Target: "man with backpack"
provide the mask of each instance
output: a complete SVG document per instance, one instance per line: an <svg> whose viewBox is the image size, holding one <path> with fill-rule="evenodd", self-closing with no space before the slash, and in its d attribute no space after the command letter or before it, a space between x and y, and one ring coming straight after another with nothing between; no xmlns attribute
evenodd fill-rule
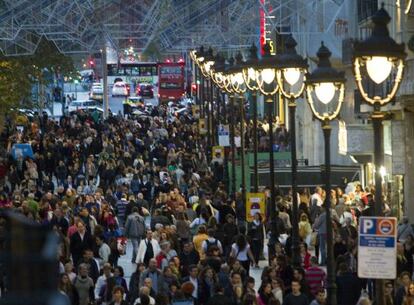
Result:
<svg viewBox="0 0 414 305"><path fill-rule="evenodd" d="M133 207L132 212L127 218L125 226L125 236L131 240L133 247L132 259L132 263L135 263L137 253L140 242L143 237L144 237L145 233L145 220L138 212L138 207Z"/></svg>
<svg viewBox="0 0 414 305"><path fill-rule="evenodd" d="M209 248L212 246L216 246L218 247L220 251L220 255L224 254L223 253L223 250L222 245L220 241L214 237L215 231L214 229L210 228L207 230L208 238L208 239L202 242L202 248L205 254L208 253Z"/></svg>

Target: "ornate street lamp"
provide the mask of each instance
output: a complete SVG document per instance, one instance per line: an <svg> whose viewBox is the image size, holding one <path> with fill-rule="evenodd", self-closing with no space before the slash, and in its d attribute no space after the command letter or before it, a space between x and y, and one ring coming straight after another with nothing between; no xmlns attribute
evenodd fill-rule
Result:
<svg viewBox="0 0 414 305"><path fill-rule="evenodd" d="M276 56L272 56L270 52L271 48L269 44L265 44L263 47L264 55L258 63L256 71L257 71L257 82L259 89L263 95L267 96L271 96L277 93L279 89L277 79L277 60Z"/></svg>
<svg viewBox="0 0 414 305"><path fill-rule="evenodd" d="M305 75L307 71L307 60L297 54L295 48L297 44L292 35L291 35L286 38L284 52L277 56L277 79L280 91L284 97L288 99L289 115L289 120L290 124L289 129L290 136L291 162L292 205L292 261L295 266L301 266L301 259L299 250L298 213L297 169L295 120L296 104L296 99L303 94L305 86Z"/></svg>
<svg viewBox="0 0 414 305"><path fill-rule="evenodd" d="M272 56L270 52L270 45L265 44L263 48L264 54L257 64L256 71L257 82L260 92L265 96L265 100L268 107L269 135L269 148L270 194L270 207L271 235L268 245L269 249L269 259L275 253L274 246L278 241L278 233L276 217L277 217L277 212L275 200L275 190L273 144L273 121L274 95L278 92L277 71L277 61L276 56Z"/></svg>
<svg viewBox="0 0 414 305"><path fill-rule="evenodd" d="M258 154L258 146L257 123L257 91L259 90L257 74L256 68L258 64L257 48L253 43L249 51L249 57L247 61L243 63L242 75L247 89L251 91L252 95L253 117L253 139L254 175L253 186L254 192L258 193L258 162L257 158Z"/></svg>
<svg viewBox="0 0 414 305"><path fill-rule="evenodd" d="M223 57L219 54L217 54L215 59L215 63L214 64L210 70L211 78L214 82L219 88L224 90L225 84L225 58Z"/></svg>
<svg viewBox="0 0 414 305"><path fill-rule="evenodd" d="M195 61L199 67L200 69L200 65L204 60L205 53L204 48L203 46L200 46L199 50L194 50L192 53Z"/></svg>
<svg viewBox="0 0 414 305"><path fill-rule="evenodd" d="M330 141L331 127L330 122L338 117L344 97L345 87L345 79L344 72L339 72L331 66L330 59L331 53L327 47L322 43L317 55L319 59L317 68L311 73L307 74L306 84L307 100L315 118L321 121L324 136L325 162L325 173L324 178L326 194L325 203L327 242L327 291L328 293L327 304L333 305L337 305L336 294L336 287L335 260L333 252L333 231L331 217L331 200L330 196L331 188L330 174L331 170L330 155Z"/></svg>
<svg viewBox="0 0 414 305"><path fill-rule="evenodd" d="M233 91L238 94L242 94L246 92L246 85L244 81L242 70L243 60L243 59L241 52L237 53L235 59L235 63L233 66L229 68L227 72L229 84L232 88Z"/></svg>
<svg viewBox="0 0 414 305"><path fill-rule="evenodd" d="M354 47L353 62L355 79L359 90L363 98L369 105L373 106L373 111L371 117L373 123L374 133L374 152L375 174L375 215L382 216L382 180L380 168L383 166L384 157L383 152L383 122L385 114L381 111L381 107L391 102L395 95L401 83L404 69L404 60L406 56L404 43L398 44L390 37L387 24L392 20L383 5L371 18L373 25L372 34L366 40L355 42ZM376 281L376 304L380 305L384 304L382 280Z"/></svg>
<svg viewBox="0 0 414 305"><path fill-rule="evenodd" d="M213 55L213 51L211 47L210 47L203 57L203 61L200 63L200 67L203 75L208 79L211 77L211 68L213 67L215 60L214 56Z"/></svg>

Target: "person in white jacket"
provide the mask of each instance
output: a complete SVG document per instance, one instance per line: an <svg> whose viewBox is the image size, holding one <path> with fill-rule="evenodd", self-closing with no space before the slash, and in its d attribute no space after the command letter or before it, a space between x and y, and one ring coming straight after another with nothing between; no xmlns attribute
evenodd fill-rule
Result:
<svg viewBox="0 0 414 305"><path fill-rule="evenodd" d="M146 238L142 240L140 242L136 258L136 264L143 263L147 266L148 266L149 260L156 257L160 252L161 250L158 241L152 238L152 234L153 234L151 230L147 230L146 233Z"/></svg>

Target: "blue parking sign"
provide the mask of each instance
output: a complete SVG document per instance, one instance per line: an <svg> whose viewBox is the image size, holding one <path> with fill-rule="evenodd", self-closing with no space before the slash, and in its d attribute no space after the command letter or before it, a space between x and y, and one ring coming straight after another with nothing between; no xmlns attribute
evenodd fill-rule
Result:
<svg viewBox="0 0 414 305"><path fill-rule="evenodd" d="M358 259L358 275L360 278L383 279L396 279L396 267L397 223L397 219L393 217L361 217L359 222Z"/></svg>

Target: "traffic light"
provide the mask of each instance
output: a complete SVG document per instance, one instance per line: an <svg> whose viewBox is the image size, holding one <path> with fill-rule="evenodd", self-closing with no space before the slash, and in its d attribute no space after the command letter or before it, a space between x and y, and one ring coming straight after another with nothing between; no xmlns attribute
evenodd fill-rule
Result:
<svg viewBox="0 0 414 305"><path fill-rule="evenodd" d="M193 83L192 83L191 87L192 91L192 95L196 95L197 91L197 84Z"/></svg>
<svg viewBox="0 0 414 305"><path fill-rule="evenodd" d="M94 60L92 58L91 60L90 58L89 63L90 68L94 68L95 64Z"/></svg>

